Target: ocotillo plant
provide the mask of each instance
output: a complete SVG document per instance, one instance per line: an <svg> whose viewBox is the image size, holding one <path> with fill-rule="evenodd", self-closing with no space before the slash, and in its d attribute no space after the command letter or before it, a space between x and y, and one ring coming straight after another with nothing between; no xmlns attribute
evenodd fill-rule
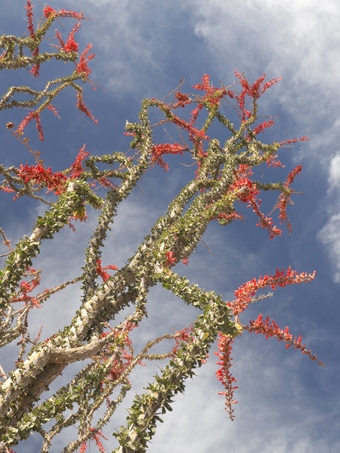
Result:
<svg viewBox="0 0 340 453"><path fill-rule="evenodd" d="M32 3L27 0L28 37L0 36L0 67L4 72L29 68L32 77L38 78L43 65L55 60L72 68L69 74L49 81L39 90L26 85L10 87L0 99L0 109L29 108L18 127L9 121L6 126L30 153L31 163L0 165L2 197L30 197L47 208L36 219L30 234L11 245L11 231L0 230L5 249L2 255L3 267L0 273L1 345L4 350L16 343L20 348L11 370L1 368L0 397L0 452L15 451L15 446L35 433L41 435L41 452L51 451L56 436L71 425L76 428L74 439L63 446L65 452L84 451L92 439L100 451L105 451L100 439L119 404L133 389L128 377L135 368L149 361L162 361L162 368L141 394L135 397L124 425L114 433L118 443L117 452L144 452L162 414L171 409L174 395L184 391L186 382L205 361L216 340L218 361L216 375L222 386L226 409L233 420L235 380L230 370L232 346L236 338L246 332L273 337L321 364L305 345L286 328L282 329L272 320L259 314L256 319L244 324L239 315L252 303L272 295L260 293L264 289L311 281L316 273L300 273L290 268L248 281L235 290L234 300L225 300L217 292L207 292L174 269L179 262L186 264L210 223L217 222L224 227L243 218L238 207L243 204L256 213L259 225L273 238L282 233L272 217L261 210L261 198L271 191L278 194L272 210L278 213L277 220L291 230L286 211L295 190L290 186L303 167L295 166L282 182L275 179L275 169L281 166L279 155L280 147L306 138L284 140L267 144L260 140L260 135L273 125L273 120L261 121L258 117L258 101L279 79L265 81L265 74L251 84L243 73L234 72L239 85L214 87L207 73L193 89L195 94L184 94L181 86L163 100L147 99L143 101L137 122L127 122L125 134L131 137L130 150L94 156L82 146L74 163L67 163L64 171L54 171L44 164L44 153L32 149L27 136L30 124L35 122L40 140L44 140L43 112L47 110L59 115L53 100L65 89L75 90L77 108L92 120L96 121L83 99L83 83L92 83L89 63L93 57L90 44L80 53L76 36L84 14L44 6L42 19L35 25ZM118 206L132 193L143 175L158 165L170 171L167 161L169 155L185 156L192 161L192 178L179 191L135 252L122 267L102 264L102 253L109 230L113 228ZM77 238L76 221L86 222L90 216L97 219L84 254L84 262L75 277L39 292L45 270L36 268L35 261L44 244L65 227L72 227ZM164 333L141 344L134 344L130 334L133 329L143 329L142 321L148 314L148 291L158 283L185 302L197 308L197 315L190 324L179 331L168 331L170 320L164 323ZM81 283L81 296L71 322L46 339L40 334L32 340L30 333L30 315L33 310L44 310L44 305L67 287ZM46 391L70 364L86 360L77 373L46 396ZM46 40L52 26L69 19L77 21L66 37L56 30L54 43ZM173 131L167 143L156 141L157 130L167 125ZM224 102L232 103L238 114L238 124L233 124L225 113ZM274 180L266 183L256 178L257 167L265 167ZM154 346L171 341L173 345L164 353L155 353ZM211 135L212 127L219 125L223 141ZM158 112L158 120L151 124L150 110ZM51 51L41 50L47 43L52 45Z"/></svg>

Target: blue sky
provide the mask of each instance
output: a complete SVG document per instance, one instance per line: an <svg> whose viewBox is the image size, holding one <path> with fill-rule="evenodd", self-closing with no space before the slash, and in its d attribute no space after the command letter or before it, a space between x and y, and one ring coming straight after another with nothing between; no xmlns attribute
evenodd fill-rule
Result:
<svg viewBox="0 0 340 453"><path fill-rule="evenodd" d="M282 328L288 324L294 334L299 335L326 365L323 369L307 358L275 341L245 334L235 342L233 372L238 381L236 421L230 422L224 410L223 398L216 394L221 390L215 378L215 358L212 352L207 365L199 370L197 377L188 383L186 396L177 398L172 413L166 414L149 449L150 453L191 452L275 453L340 452L339 324L340 244L340 119L339 60L340 36L340 4L335 0L324 2L309 0L275 2L271 0L248 0L126 1L106 0L50 1L53 8L82 9L90 20L84 22L77 36L83 47L91 41L97 57L91 62L92 78L99 88L86 90L86 103L100 123L95 125L75 111L73 95L62 95L56 102L62 119L46 114L43 119L46 141L39 144L33 127L30 134L32 144L41 150L45 162L56 170L71 164L83 143L94 154L127 149L128 143L122 134L126 120L135 121L143 97L162 97L174 89L184 76L187 92L208 72L214 85L235 83L234 69L242 70L252 81L265 72L269 78L283 76L283 80L268 92L261 103L262 112L276 117L276 125L268 134L268 141L307 135L311 140L282 150L288 173L293 165L303 164L303 172L296 180L294 187L304 195L295 195L294 204L289 210L294 232L270 241L265 231L255 227L256 220L249 210L246 221L223 228L213 224L209 229L194 254L187 269L178 268L203 287L221 293L225 299L233 299L233 291L245 281L290 265L299 271L318 272L312 283L279 289L272 298L255 304L243 316L244 324L261 312L274 318ZM132 196L122 206L115 226L105 248L103 261L121 266L132 253L186 179L186 169L171 160L169 173L157 168L144 178ZM43 270L44 284L48 287L76 272L83 263L82 250L86 245L94 220L90 219L88 224L77 226L77 237L70 231L61 232L55 241L47 244L38 261ZM193 312L183 310L179 300L157 287L150 292L150 315L144 339L168 320L168 327L180 328L184 320L191 321ZM0 224L14 240L23 234L29 234L35 217L44 207L20 199L14 204L7 194L0 197ZM32 313L33 332L44 324L43 336L47 336L70 319L77 306L77 288L56 297L54 304ZM7 164L28 161L30 157L5 128L6 121L18 122L24 112L2 111L0 115L0 161ZM23 0L1 0L0 33L23 34L25 30ZM150 375L143 368L133 380L139 388ZM0 89L15 82L3 71L0 78ZM123 423L126 411L123 407L119 410L117 427ZM35 9L38 18L44 4L36 0ZM70 29L60 21L56 26L65 33ZM23 444L17 452L33 451Z"/></svg>

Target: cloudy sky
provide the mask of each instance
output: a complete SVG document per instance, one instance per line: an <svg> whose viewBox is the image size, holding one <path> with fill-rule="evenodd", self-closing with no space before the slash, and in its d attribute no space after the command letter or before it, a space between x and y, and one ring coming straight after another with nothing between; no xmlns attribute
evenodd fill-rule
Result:
<svg viewBox="0 0 340 453"><path fill-rule="evenodd" d="M294 232L270 241L266 232L255 227L256 220L249 211L245 223L233 224L225 230L213 224L197 249L186 272L192 280L208 290L217 290L226 300L233 298L233 291L244 281L290 266L300 271L318 272L314 282L277 291L273 298L260 302L244 313L244 324L261 312L274 318L282 328L288 324L295 335L302 334L304 341L325 364L323 368L293 350L286 351L282 343L245 334L235 342L233 372L238 382L236 420L230 423L214 376L216 360L212 352L208 363L188 385L186 395L176 398L173 412L166 415L149 449L151 453L190 452L277 453L340 452L340 355L339 351L340 333L339 285L340 281L340 57L340 3L336 0L288 0L277 2L270 0L119 0L50 0L53 8L82 9L90 20L84 21L78 37L82 47L91 41L96 57L91 64L96 90L86 90L86 101L100 124L95 125L75 111L73 96L62 95L56 102L62 119L46 115L44 119L45 143L38 143L31 128L32 143L40 149L47 164L58 170L70 164L84 142L91 153L97 154L127 150L128 143L122 134L126 120L135 121L143 97L162 97L174 89L184 77L188 93L205 72L210 74L213 84L233 84L235 67L252 81L265 72L269 78L282 76L282 80L263 97L262 110L276 118L276 125L268 134L268 141L308 135L310 141L282 150L288 173L294 164L304 167L294 186L303 195L297 195L289 212ZM184 166L173 164L168 173L158 168L144 180L121 208L117 223L107 243L103 260L121 266L133 252L159 215L163 214L171 197L180 189L185 178ZM82 247L86 245L92 219L87 225L79 225L77 238L67 230L47 246L39 258L47 287L76 272L83 262ZM14 239L28 233L41 206L20 200L13 204L8 195L2 195L0 201L0 224ZM189 323L193 312L182 312L180 301L156 288L150 294L150 331L169 320L178 329L184 317ZM33 319L37 331L42 323L45 337L68 321L77 308L76 291L70 291L51 308L36 310ZM0 112L1 162L8 164L28 161L29 157L5 128L6 121L16 122L24 113ZM23 0L1 0L0 34L23 34L25 30ZM1 91L13 81L3 71L0 78ZM44 4L40 0L34 1L37 18ZM125 411L121 409L116 426L123 424ZM55 26L66 33L69 29L61 21ZM23 444L17 452L33 451Z"/></svg>

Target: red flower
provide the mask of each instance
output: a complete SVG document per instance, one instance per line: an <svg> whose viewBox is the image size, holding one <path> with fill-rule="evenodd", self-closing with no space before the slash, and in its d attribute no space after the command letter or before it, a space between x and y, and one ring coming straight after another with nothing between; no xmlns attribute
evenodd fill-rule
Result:
<svg viewBox="0 0 340 453"><path fill-rule="evenodd" d="M182 155L186 148L178 144L157 144L159 145L154 145L151 150L151 160L156 163L160 165L166 172L168 169L168 165L163 161L162 156L165 154L180 154Z"/></svg>
<svg viewBox="0 0 340 453"><path fill-rule="evenodd" d="M83 95L81 91L78 91L77 94L77 98L76 107L83 113L91 119L92 119L93 122L97 124L98 122L98 120L96 120L88 108L85 104L83 100Z"/></svg>
<svg viewBox="0 0 340 453"><path fill-rule="evenodd" d="M108 440L109 439L105 436L103 434L101 430L95 430L92 428L91 427L91 431L94 432L93 437L95 441L97 447L100 452L101 453L105 453L105 450L100 438L101 437L106 440Z"/></svg>
<svg viewBox="0 0 340 453"><path fill-rule="evenodd" d="M176 259L173 251L169 251L171 252L166 252L166 264L167 266L171 266L176 263Z"/></svg>
<svg viewBox="0 0 340 453"><path fill-rule="evenodd" d="M53 190L57 195L64 190L64 184L67 178L63 173L59 172L53 173L51 168L46 168L39 164L34 166L30 166L26 163L24 167L21 163L18 173L18 176L26 183L30 182L34 184L41 185L41 187L46 187L50 190Z"/></svg>
<svg viewBox="0 0 340 453"><path fill-rule="evenodd" d="M194 85L193 88L197 90L201 90L206 92L198 106L199 111L203 108L204 104L208 104L210 106L219 105L221 99L222 99L227 95L232 98L234 95L232 91L228 90L224 87L217 88L212 86L210 82L210 75L204 74L202 78L202 83Z"/></svg>
<svg viewBox="0 0 340 453"><path fill-rule="evenodd" d="M268 287L274 289L278 286L283 287L287 285L312 281L315 277L316 273L315 270L312 274L302 273L299 274L289 267L286 272L283 270L281 271L277 269L275 275L271 276L265 275L257 279L253 279L243 284L234 292L236 299L232 302L227 303L234 313L235 317L245 310L254 297L258 290Z"/></svg>
<svg viewBox="0 0 340 453"><path fill-rule="evenodd" d="M191 325L186 327L180 331L176 331L175 336L175 345L172 351L174 355L175 354L176 354L182 342L187 343L191 340L192 342L192 337L191 335L193 330L193 326Z"/></svg>
<svg viewBox="0 0 340 453"><path fill-rule="evenodd" d="M110 265L103 267L101 267L101 261L102 260L98 259L96 265L97 263L96 269L96 273L101 276L104 282L106 282L110 277L110 275L104 271L110 269L113 270L118 270L118 267L114 265Z"/></svg>
<svg viewBox="0 0 340 453"><path fill-rule="evenodd" d="M75 18L79 20L83 18L83 14L82 12L78 13L74 11L62 9L58 11L49 6L45 6L43 10L43 13L45 18L49 18L51 15L55 15L57 17L70 17Z"/></svg>
<svg viewBox="0 0 340 453"><path fill-rule="evenodd" d="M189 97L185 94L180 92L177 92L175 95L175 96L178 101L174 106L173 108L182 107L184 108L187 104L191 103L191 101Z"/></svg>
<svg viewBox="0 0 340 453"><path fill-rule="evenodd" d="M75 42L74 37L74 36L76 32L79 28L80 27L80 23L76 24L70 33L69 33L67 42L64 44L63 49L66 52L77 52L79 47L78 43Z"/></svg>
<svg viewBox="0 0 340 453"><path fill-rule="evenodd" d="M255 183L248 178L252 175L252 171L250 167L241 164L236 171L237 180L230 186L229 190L232 194L236 194L239 200L244 203L248 203L247 207L251 207L257 216L259 221L256 225L268 230L271 239L282 234L281 230L273 224L272 218L265 215L260 208L261 204L261 200L256 197L260 192ZM291 227L287 215L286 210L292 191L288 193L285 191L279 195L277 203L275 205L273 210L279 209L279 216L281 223L285 220L287 223L288 230L291 231ZM285 183L285 187L292 183L296 175L300 173L303 167L298 166L289 174ZM281 165L278 161L278 165Z"/></svg>
<svg viewBox="0 0 340 453"><path fill-rule="evenodd" d="M41 124L40 117L40 113L38 112L32 112L27 115L24 118L19 125L16 131L14 131L20 135L23 134L23 131L25 128L30 122L33 118L36 122L36 126L38 131L39 138L42 142L44 139L43 130Z"/></svg>
<svg viewBox="0 0 340 453"><path fill-rule="evenodd" d="M55 14L56 14L56 10L49 6L45 6L43 10L43 14L45 18L48 18L50 15Z"/></svg>
<svg viewBox="0 0 340 453"><path fill-rule="evenodd" d="M286 222L287 227L289 232L292 232L292 227L289 221L287 213L287 207L290 202L291 205L291 194L295 192L291 188L288 193L284 192L279 195L275 208L279 208L279 216L281 223ZM292 184L295 178L302 170L302 166L296 166L288 175L284 184L287 189L291 183Z"/></svg>
<svg viewBox="0 0 340 453"><path fill-rule="evenodd" d="M88 53L92 47L92 44L88 44L80 56L80 60L77 64L76 71L79 73L84 73L86 78L88 77L91 72L91 69L86 64L96 56L93 54L89 54L88 56Z"/></svg>
<svg viewBox="0 0 340 453"><path fill-rule="evenodd" d="M19 288L19 293L16 297L11 300L11 302L23 302L27 305L32 305L38 308L42 308L37 297L29 295L40 283L41 278L40 277L40 272L32 268L27 268L26 271L25 276L28 277L32 276L31 280L27 281L21 281Z"/></svg>
<svg viewBox="0 0 340 453"><path fill-rule="evenodd" d="M240 84L242 88L242 92L238 95L236 97L241 114L242 122L246 121L252 115L250 111L246 109L245 105L247 95L253 101L258 99L264 92L274 84L281 80L281 77L273 79L265 83L263 83L267 74L264 74L260 77L251 85L242 73L241 75L236 69L235 75L239 80Z"/></svg>
<svg viewBox="0 0 340 453"><path fill-rule="evenodd" d="M232 348L233 340L230 336L219 333L218 338L218 348L219 352L215 353L220 360L216 363L221 366L216 372L216 377L222 384L225 389L224 393L223 391L218 393L225 396L225 406L231 420L233 421L235 417L233 416L234 411L232 406L238 402L234 400L234 391L238 388L235 384L236 380L231 373L230 369L232 366Z"/></svg>
<svg viewBox="0 0 340 453"><path fill-rule="evenodd" d="M82 164L84 160L89 154L90 153L85 151L85 143L81 149L80 147L80 149L74 163L71 166L72 172L70 176L70 179L75 179L80 177L84 171Z"/></svg>
<svg viewBox="0 0 340 453"><path fill-rule="evenodd" d="M262 314L259 314L256 320L250 321L249 326L243 326L246 331L258 334L263 334L267 340L270 337L277 338L278 341L284 341L286 344L286 350L292 346L296 349L300 350L302 354L306 354L311 360L315 360L321 365L325 365L320 361L318 360L316 355L312 354L310 350L307 350L306 345L301 345L302 337L303 336L295 337L290 333L288 326L282 329L276 324L274 320L270 320L268 316L264 320Z"/></svg>
<svg viewBox="0 0 340 453"><path fill-rule="evenodd" d="M33 20L34 20L33 11L33 7L30 0L27 0L27 4L25 8L26 10L26 14L28 22L28 28L27 26L31 38L35 39L35 34Z"/></svg>
<svg viewBox="0 0 340 453"><path fill-rule="evenodd" d="M261 124L254 128L253 133L256 135L260 133L267 128L269 128L274 125L274 121L271 120L271 121L261 123Z"/></svg>
<svg viewBox="0 0 340 453"><path fill-rule="evenodd" d="M299 141L309 141L309 138L306 136L304 136L300 138L297 138L285 140L279 143L280 146L288 144L293 144Z"/></svg>

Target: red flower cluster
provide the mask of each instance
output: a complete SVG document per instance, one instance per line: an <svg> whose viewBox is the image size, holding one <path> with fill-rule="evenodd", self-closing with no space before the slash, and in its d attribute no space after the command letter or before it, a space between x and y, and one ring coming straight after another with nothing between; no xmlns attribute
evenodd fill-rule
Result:
<svg viewBox="0 0 340 453"><path fill-rule="evenodd" d="M192 125L196 122L199 112L206 106L210 107L219 106L221 100L227 95L231 98L233 98L234 94L231 90L227 90L225 87L219 88L213 87L210 82L210 75L204 74L202 78L202 83L194 85L193 88L197 90L205 91L206 94L201 98L199 103L196 108L192 112L191 118Z"/></svg>
<svg viewBox="0 0 340 453"><path fill-rule="evenodd" d="M170 266L169 267L176 263L176 258L173 251L169 251L171 252L166 252L166 266Z"/></svg>
<svg viewBox="0 0 340 453"><path fill-rule="evenodd" d="M56 47L62 52L78 52L79 45L75 40L75 34L81 25L80 20L83 19L83 12L78 13L78 12L67 10L56 10L49 6L45 6L43 10L44 17L49 20L61 17L68 17L77 19L78 21L68 35L66 42L65 43L60 32L56 30L56 37L60 45ZM84 75L84 80L88 78L91 70L88 66L88 62L94 58L95 54L88 54L92 46L90 43L82 53L79 58L79 60L76 64L76 72ZM33 118L36 122L40 140L44 140L40 119L40 110L38 109L37 111L29 113L23 120L16 131L20 136L25 128ZM28 30L31 38L35 40L37 39L37 33L40 29L35 30L34 23L33 7L31 1L27 0L26 11L28 26ZM84 113L96 123L97 122L83 101L82 92L78 90L76 107ZM39 77L40 62L32 66L31 72L35 77ZM34 61L39 55L39 47L38 45L30 50ZM49 105L45 105L45 107L49 108Z"/></svg>
<svg viewBox="0 0 340 453"><path fill-rule="evenodd" d="M260 191L257 187L256 184L247 178L245 178L239 177L230 187L229 191L232 192L236 191L238 196L239 200L245 203L251 203L256 199L256 195L260 193Z"/></svg>
<svg viewBox="0 0 340 453"><path fill-rule="evenodd" d="M203 145L204 141L208 140L209 136L205 132L204 130L196 128L194 125L196 119L195 114L195 108L192 112L191 122L186 122L188 121L182 119L175 115L173 115L172 121L175 125L188 132L189 136L189 140L193 143L194 149L199 157L205 156Z"/></svg>
<svg viewBox="0 0 340 453"><path fill-rule="evenodd" d="M79 178L84 171L82 164L84 160L89 154L90 153L85 151L85 143L80 149L74 163L71 166L72 171L70 177L70 179L74 179Z"/></svg>
<svg viewBox="0 0 340 453"><path fill-rule="evenodd" d="M83 18L83 12L78 13L74 11L62 9L60 10L56 10L49 6L45 6L43 10L43 14L45 18L49 18L52 15L56 17L70 17L75 18L79 20Z"/></svg>
<svg viewBox="0 0 340 453"><path fill-rule="evenodd" d="M192 143L194 147L194 152L197 157L205 157L204 142L210 138L207 136L205 128L199 129L195 126L200 112L205 108L212 114L226 96L231 99L236 98L243 123L253 114L245 108L247 95L253 104L269 87L278 82L281 78L276 78L264 83L265 73L251 85L244 76L235 70L235 75L239 79L242 89L241 93L237 95L232 91L223 86L218 88L212 86L209 75L204 74L202 78L202 82L193 86L194 90L200 90L206 92L203 96L192 99L184 93L178 92L175 95L177 102L170 104L154 99L155 105L163 111L168 121L172 123L188 133L189 139ZM175 145L166 144L162 145L155 145L159 148L154 148L154 152L157 156L153 159L164 168L168 168L164 163L162 159L157 157L168 153L178 153L180 145ZM194 102L196 106L191 112L191 116L190 121L185 120L174 113L177 108L182 108ZM254 128L253 133L255 136L264 130L272 126L275 123L271 120L262 123ZM276 230L272 228L272 234L278 234Z"/></svg>
<svg viewBox="0 0 340 453"><path fill-rule="evenodd" d="M78 21L73 28L69 34L66 43L62 38L61 33L56 29L56 37L60 43L59 50L66 52L78 52L79 46L74 37L81 25L80 21L83 17L83 12L79 13L72 11L61 10L57 11L52 8L48 6L44 8L44 14L47 18L52 15L56 17L72 17L78 19ZM84 73L86 79L92 71L88 66L87 63L94 58L95 55L93 54L88 55L89 50L93 47L90 43L84 50L80 56L79 61L76 65L76 71L79 73Z"/></svg>
<svg viewBox="0 0 340 453"><path fill-rule="evenodd" d="M219 333L218 340L218 348L219 352L215 352L215 356L216 354L220 360L216 364L221 366L216 372L217 379L221 382L226 391L222 392L219 392L219 395L225 396L225 406L231 420L233 421L235 417L234 417L233 413L234 413L233 405L237 403L234 399L234 391L238 388L235 384L236 380L232 374L231 375L230 369L232 366L232 348L233 340L230 336Z"/></svg>
<svg viewBox="0 0 340 453"><path fill-rule="evenodd" d="M105 271L110 269L111 270L118 270L118 267L114 265L110 265L103 267L101 265L101 261L99 258L96 263L96 273L102 278L104 282L108 281L110 277L110 275L106 272Z"/></svg>
<svg viewBox="0 0 340 453"><path fill-rule="evenodd" d="M242 92L238 95L236 97L241 114L242 121L246 121L251 115L250 111L245 108L247 96L253 101L257 100L264 92L277 82L281 80L281 78L275 78L265 83L263 83L267 74L264 74L260 77L251 85L250 85L248 81L243 74L241 74L236 70L234 75L238 78L242 88Z"/></svg>
<svg viewBox="0 0 340 453"><path fill-rule="evenodd" d="M269 88L274 84L281 80L283 77L273 79L263 84L264 80L265 80L266 74L262 74L262 76L257 79L251 86L248 81L244 76L244 74L240 74L236 69L235 76L238 78L243 89L244 95L247 95L252 98L257 99Z"/></svg>
<svg viewBox="0 0 340 453"><path fill-rule="evenodd" d="M119 359L114 360L113 366L110 370L108 377L109 381L116 381L121 375L133 359L133 356L130 354L124 349L122 352L122 357L119 357Z"/></svg>
<svg viewBox="0 0 340 453"><path fill-rule="evenodd" d="M175 96L177 98L178 102L167 104L165 102L154 99L154 105L158 107L165 115L169 121L182 130L187 132L189 140L191 141L194 147L194 153L199 157L203 157L205 156L203 144L209 138L204 129L199 129L194 125L197 119L198 114L203 107L205 103L211 105L219 101L220 98L224 96L223 89L219 89L210 87L209 76L203 76L203 83L193 87L197 89L204 87L209 92L198 102L191 99L186 95L178 91ZM166 171L168 168L161 158L162 155L167 154L177 154L187 150L187 148L177 144L162 144L153 146L154 161L161 165ZM192 110L190 122L173 113L178 107L183 107L194 102L198 105L196 108Z"/></svg>
<svg viewBox="0 0 340 453"><path fill-rule="evenodd" d="M56 10L51 7L47 5L47 6L44 7L43 12L44 17L47 18L52 15L55 15L56 14Z"/></svg>
<svg viewBox="0 0 340 453"><path fill-rule="evenodd" d="M63 173L59 172L53 173L51 168L46 168L39 164L34 166L30 166L26 163L24 167L21 163L20 168L18 172L18 176L20 176L25 183L31 182L31 183L40 185L54 191L57 194L61 193L64 189L65 185L66 177Z"/></svg>
<svg viewBox="0 0 340 453"><path fill-rule="evenodd" d="M272 127L274 125L274 121L270 120L271 121L261 123L260 125L256 126L253 130L254 135L257 135L262 132L266 129Z"/></svg>
<svg viewBox="0 0 340 453"><path fill-rule="evenodd" d="M276 236L280 236L282 234L282 230L277 227L273 225L273 221L272 218L265 215L261 212L259 208L260 208L261 200L257 200L259 201L257 203L254 199L250 204L253 208L254 212L255 212L259 219L259 221L256 225L268 230L270 234L270 239L272 239Z"/></svg>
<svg viewBox="0 0 340 453"><path fill-rule="evenodd" d="M217 217L221 224L223 220L223 224L229 223L232 221L237 220L241 220L243 219L242 215L234 211L235 212L227 213L219 213L219 215Z"/></svg>
<svg viewBox="0 0 340 453"><path fill-rule="evenodd" d="M264 320L262 314L259 314L256 320L250 322L250 326L244 326L244 329L248 331L253 333L265 335L266 340L270 337L277 338L278 341L284 341L286 344L286 350L292 346L296 349L300 350L302 354L306 354L312 360L317 361L319 365L324 365L323 362L319 361L316 355L312 354L310 350L307 350L306 345L302 345L302 336L294 337L290 332L288 326L281 330L275 322L268 317L267 316Z"/></svg>
<svg viewBox="0 0 340 453"><path fill-rule="evenodd" d="M31 38L35 39L36 36L35 33L33 19L34 21L33 8L33 7L30 0L27 0L26 6L25 6L28 25L27 27Z"/></svg>
<svg viewBox="0 0 340 453"><path fill-rule="evenodd" d="M257 226L267 229L270 234L270 240L274 237L282 234L282 230L273 225L273 219L267 216L260 210L261 200L256 197L260 192L255 183L249 178L252 174L252 169L246 165L240 165L236 171L237 180L230 186L229 192L236 193L239 200L244 203L248 203L247 207L251 207L259 219ZM278 209L279 211L279 218L281 223L286 222L288 230L290 233L292 229L288 218L287 211L288 204L291 203L291 194L295 192L291 189L288 189L293 182L295 178L302 170L302 166L296 166L289 174L284 183L284 187L289 190L281 191L273 210ZM281 162L274 162L273 165L282 166ZM268 165L272 165L270 161Z"/></svg>
<svg viewBox="0 0 340 453"><path fill-rule="evenodd" d="M304 137L289 139L285 140L279 143L280 146L284 145L298 143L296 142L303 141L309 141L309 138L306 136L302 136Z"/></svg>
<svg viewBox="0 0 340 453"><path fill-rule="evenodd" d="M110 335L112 337L112 341L105 345L101 351L99 357L100 361L104 363L113 359L113 363L106 378L111 381L116 381L130 364L134 358L133 346L129 334L137 325L126 320L123 330L114 329L108 325L110 331L101 334L102 338ZM143 365L141 361L139 364ZM104 386L104 382L101 384Z"/></svg>
<svg viewBox="0 0 340 453"><path fill-rule="evenodd" d="M266 287L270 287L274 289L278 286L283 287L289 284L308 282L314 279L315 272L311 274L303 273L298 274L289 267L286 272L277 270L274 276L265 276L258 279L254 279L247 282L240 286L235 292L236 299L232 302L228 302L228 305L232 311L235 318L238 323L238 315L252 302L257 291ZM285 341L287 349L293 346L295 350L298 349L312 360L316 360L318 364L323 365L311 351L306 349L306 345L302 345L302 336L294 337L289 331L288 327L282 329L272 320L268 317L264 320L262 314L259 314L256 320L250 322L249 326L245 326L237 324L241 331L246 330L251 333L261 334L265 335L266 339L273 337L280 341ZM220 367L216 373L218 379L223 385L226 391L219 393L225 396L226 400L225 404L231 420L234 418L232 405L236 403L233 399L233 392L238 388L234 385L236 380L229 371L232 365L232 355L231 357L233 339L231 336L219 333L218 342L218 348L219 352L215 353L220 359L217 363Z"/></svg>
<svg viewBox="0 0 340 453"><path fill-rule="evenodd" d="M285 187L289 187L290 184L292 184L295 178L302 170L302 166L296 166L289 174L286 179L285 183L284 184Z"/></svg>
<svg viewBox="0 0 340 453"><path fill-rule="evenodd" d="M38 135L40 140L43 141L44 139L43 131L40 118L40 113L38 112L30 112L29 114L25 116L19 125L16 131L17 135L22 135L25 128L30 122L33 118L36 122L36 126L38 131Z"/></svg>
<svg viewBox="0 0 340 453"><path fill-rule="evenodd" d="M20 164L20 168L18 169L17 174L25 184L30 183L39 186L38 189L41 189L47 187L48 191L54 191L56 195L58 195L64 192L66 187L66 182L69 180L74 180L81 177L84 171L82 163L89 154L85 149L85 145L80 149L74 162L71 166L70 176L68 178L63 172L52 172L50 167L46 168L40 163L36 165L29 166L27 162L25 165ZM2 186L0 186L0 190L8 192L14 192L13 189ZM79 213L73 217L81 220L85 219L84 215L79 215ZM99 182L103 185L108 185L111 181L104 181L100 180Z"/></svg>
<svg viewBox="0 0 340 453"><path fill-rule="evenodd" d="M79 47L78 43L75 41L74 36L81 25L79 21L73 28L69 34L66 43L63 41L61 33L57 30L56 31L56 37L59 41L60 45L59 49L66 52L77 52Z"/></svg>
<svg viewBox="0 0 340 453"><path fill-rule="evenodd" d="M77 94L77 98L76 107L83 113L91 119L94 123L98 124L98 120L96 120L88 108L85 104L83 100L83 95L81 91L78 91Z"/></svg>
<svg viewBox="0 0 340 453"><path fill-rule="evenodd" d="M106 440L108 440L108 438L103 434L101 430L95 430L92 428L89 430L93 432L92 436L95 441L97 447L100 453L105 453L105 449L102 443L100 438L102 438ZM87 450L87 441L86 441L82 443L79 450L79 453L85 453Z"/></svg>
<svg viewBox="0 0 340 453"><path fill-rule="evenodd" d="M33 20L34 22L33 7L30 0L27 0L26 7L26 14L28 23L27 27L31 38L35 40L36 39L36 35ZM34 77L38 77L39 75L40 65L38 62L37 64L33 66L30 72ZM31 54L33 58L37 57L39 54L39 46L35 47L37 48L31 49Z"/></svg>
<svg viewBox="0 0 340 453"><path fill-rule="evenodd" d="M38 298L33 296L29 295L40 283L41 278L40 277L40 272L35 269L31 268L27 268L26 273L25 272L26 277L32 276L31 280L27 281L21 281L19 288L19 295L12 299L11 302L23 302L27 305L31 305L41 309L41 305L39 303Z"/></svg>
<svg viewBox="0 0 340 453"><path fill-rule="evenodd" d="M248 203L248 207L252 207L259 220L256 226L260 226L265 229L267 229L270 234L270 238L281 235L282 231L273 224L272 218L267 216L260 210L261 200L256 197L260 192L255 183L248 178L253 173L250 167L246 165L240 165L236 173L237 177L236 181L231 185L229 190L231 193L236 192L237 196L240 201L244 203Z"/></svg>
<svg viewBox="0 0 340 453"><path fill-rule="evenodd" d="M185 94L178 91L179 92L176 92L175 96L178 101L173 107L175 109L179 107L180 107L184 108L185 106L186 105L191 103L192 101L189 97L189 96Z"/></svg>
<svg viewBox="0 0 340 453"><path fill-rule="evenodd" d="M91 73L91 69L88 67L87 63L95 57L95 54L89 54L88 56L88 53L92 47L92 44L88 44L80 56L79 62L77 64L76 71L79 73L84 73L86 78L88 78L89 74ZM91 119L93 119L92 116Z"/></svg>
<svg viewBox="0 0 340 453"><path fill-rule="evenodd" d="M293 231L287 215L287 207L289 203L292 203L290 197L293 192L291 189L288 193L281 193L278 198L275 208L279 208L279 216L281 223L286 222L287 228L289 232ZM292 184L295 178L302 170L302 166L296 166L288 175L284 184L287 189L291 183Z"/></svg>
<svg viewBox="0 0 340 453"><path fill-rule="evenodd" d="M16 191L10 187L4 185L0 185L0 190L4 192L10 193L14 193Z"/></svg>
<svg viewBox="0 0 340 453"><path fill-rule="evenodd" d="M193 331L193 327L194 326L190 325L180 331L176 331L175 336L175 345L172 351L174 355L176 354L182 342L188 343L190 341L192 332Z"/></svg>
<svg viewBox="0 0 340 453"><path fill-rule="evenodd" d="M286 271L277 269L275 275L271 276L266 275L257 279L253 279L241 285L234 293L237 298L233 301L228 303L228 305L232 310L235 317L245 310L254 297L258 290L268 287L274 290L277 286L284 287L290 284L302 283L312 281L315 277L316 273L315 270L312 274L304 273L299 273L293 270L289 267Z"/></svg>
<svg viewBox="0 0 340 453"><path fill-rule="evenodd" d="M169 168L167 164L163 161L162 156L162 155L167 154L180 154L182 155L185 150L182 145L176 144L157 144L159 145L154 145L151 150L152 160L154 162L160 165L167 172Z"/></svg>

